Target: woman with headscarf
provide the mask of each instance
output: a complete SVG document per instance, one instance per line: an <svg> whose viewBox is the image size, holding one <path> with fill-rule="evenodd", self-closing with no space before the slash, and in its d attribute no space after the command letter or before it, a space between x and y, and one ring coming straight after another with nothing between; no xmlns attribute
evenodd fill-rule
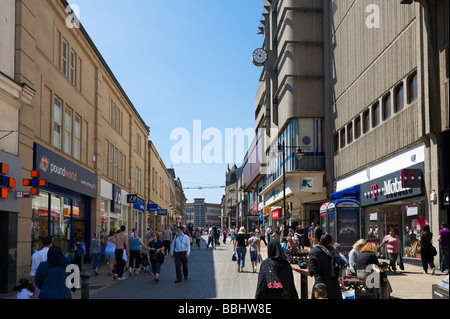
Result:
<svg viewBox="0 0 450 319"><path fill-rule="evenodd" d="M294 283L294 279L291 267L285 256L280 243L278 240L271 240L267 248L268 258L263 261L260 268L255 298L258 299L298 299L298 294Z"/></svg>
<svg viewBox="0 0 450 319"><path fill-rule="evenodd" d="M331 235L327 233L324 233L323 229L319 227L315 227L312 231L311 236L313 247L310 252L308 269L291 268L295 271L307 276L314 276L315 282L313 286L319 283L325 284L327 288L327 299L342 299L342 295L339 284L338 277L338 269L334 269L331 258L337 254L333 245L333 239ZM314 300L314 288L311 297Z"/></svg>
<svg viewBox="0 0 450 319"><path fill-rule="evenodd" d="M68 263L59 246L53 246L49 248L47 256L47 261L41 263L36 271L35 284L40 290L39 299L72 299L71 293L69 289L66 285L66 276L67 278L66 269Z"/></svg>

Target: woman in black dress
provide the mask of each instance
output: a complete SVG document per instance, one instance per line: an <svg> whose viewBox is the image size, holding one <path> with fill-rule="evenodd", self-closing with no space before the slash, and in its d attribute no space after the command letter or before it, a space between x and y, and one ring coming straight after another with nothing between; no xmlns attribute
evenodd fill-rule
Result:
<svg viewBox="0 0 450 319"><path fill-rule="evenodd" d="M330 234L324 233L323 229L319 227L315 227L312 231L311 238L313 246L310 252L308 269L291 268L295 271L308 276L314 276L315 282L313 288L317 283L322 283L326 285L328 299L342 299L342 295L338 279L338 269L332 269L332 256L336 254L335 249L333 246L333 239ZM315 299L314 293L314 289L312 289L311 299Z"/></svg>
<svg viewBox="0 0 450 319"><path fill-rule="evenodd" d="M427 274L428 272L428 266L429 264L432 271L431 275L435 275L435 272L434 257L432 241L433 234L430 230L430 226L429 225L425 225L420 235L419 241L421 245L421 257L424 273Z"/></svg>
<svg viewBox="0 0 450 319"><path fill-rule="evenodd" d="M298 294L295 287L293 273L290 264L285 257L285 255L282 250L280 242L277 240L271 240L267 247L268 251L268 258L263 261L260 268L255 299L298 299Z"/></svg>

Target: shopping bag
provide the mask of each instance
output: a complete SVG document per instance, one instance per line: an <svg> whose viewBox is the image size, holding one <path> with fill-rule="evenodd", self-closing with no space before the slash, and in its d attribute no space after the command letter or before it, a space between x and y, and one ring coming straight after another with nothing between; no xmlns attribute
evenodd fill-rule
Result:
<svg viewBox="0 0 450 319"><path fill-rule="evenodd" d="M232 256L232 261L237 261L236 252L234 252Z"/></svg>
<svg viewBox="0 0 450 319"><path fill-rule="evenodd" d="M342 293L342 298L345 299L355 299L355 290L353 289L349 289L351 290L347 290L343 292Z"/></svg>

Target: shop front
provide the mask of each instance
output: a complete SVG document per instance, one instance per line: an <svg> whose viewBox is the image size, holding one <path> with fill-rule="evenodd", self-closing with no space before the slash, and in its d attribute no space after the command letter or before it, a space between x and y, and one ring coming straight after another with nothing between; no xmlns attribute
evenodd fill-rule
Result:
<svg viewBox="0 0 450 319"><path fill-rule="evenodd" d="M361 206L363 210L362 228L365 233L365 237L368 241L380 245L384 237L389 234L389 229L393 228L395 232L399 237L401 242L402 255L406 261L414 262L420 259L420 250L418 250L418 243L419 237L424 225L428 223L428 219L422 178L423 174L424 164L420 163L373 180L360 185L361 189ZM407 184L408 178L416 182Z"/></svg>
<svg viewBox="0 0 450 319"><path fill-rule="evenodd" d="M75 240L82 240L89 250L91 227L91 204L97 197L97 176L85 169L36 143L34 143L34 169L38 171L40 179L47 179L47 186L39 188L39 194L32 199L32 208L31 241L37 241L47 236L52 236L54 243L60 247L64 253L71 251Z"/></svg>
<svg viewBox="0 0 450 319"><path fill-rule="evenodd" d="M133 228L135 229L139 236L143 237L145 235L146 231L146 227L145 220L146 222L145 213L145 208L146 208L144 199L138 198L137 197L137 202L133 204Z"/></svg>

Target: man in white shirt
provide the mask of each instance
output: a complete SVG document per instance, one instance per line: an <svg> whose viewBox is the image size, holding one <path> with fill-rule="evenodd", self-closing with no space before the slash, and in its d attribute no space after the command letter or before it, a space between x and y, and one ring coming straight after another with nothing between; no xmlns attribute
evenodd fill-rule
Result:
<svg viewBox="0 0 450 319"><path fill-rule="evenodd" d="M34 281L36 273L36 271L41 262L47 261L47 255L48 251L52 244L52 238L50 237L46 237L41 240L43 247L41 250L35 252L32 256L32 260L30 274L30 284L34 285ZM36 286L35 289L35 299L38 299L39 294L39 290Z"/></svg>
<svg viewBox="0 0 450 319"><path fill-rule="evenodd" d="M188 260L190 252L191 247L190 246L190 241L188 236L184 234L183 227L178 225L178 233L174 238L172 242L171 249L171 258L176 260L175 261L176 275L177 279L174 283L178 283L182 281L182 277L181 266L183 267L183 274L186 281L188 278Z"/></svg>

